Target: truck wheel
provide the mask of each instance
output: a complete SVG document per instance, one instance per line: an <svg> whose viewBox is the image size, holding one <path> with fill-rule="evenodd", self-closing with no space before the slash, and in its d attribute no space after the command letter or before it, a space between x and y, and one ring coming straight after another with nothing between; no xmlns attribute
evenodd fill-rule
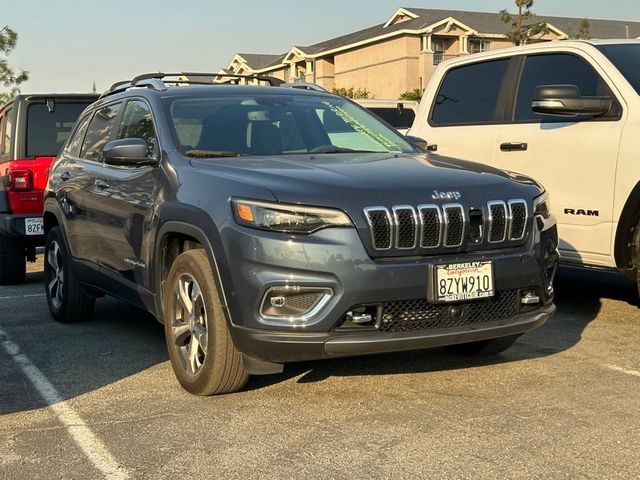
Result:
<svg viewBox="0 0 640 480"><path fill-rule="evenodd" d="M211 267L204 249L187 250L179 255L173 263L167 278L163 309L165 336L172 366L178 380L184 389L196 395L211 395L235 392L243 388L249 377L244 368L241 356L234 346L220 302Z"/></svg>
<svg viewBox="0 0 640 480"><path fill-rule="evenodd" d="M75 323L90 319L96 299L89 297L78 282L71 264L71 259L62 234L59 227L54 227L48 233L45 244L44 267L45 288L46 298L51 314L56 321L63 323Z"/></svg>
<svg viewBox="0 0 640 480"><path fill-rule="evenodd" d="M456 353L466 356L481 356L498 354L510 348L522 334L518 334L510 336L480 341L461 344L451 346L450 349Z"/></svg>
<svg viewBox="0 0 640 480"><path fill-rule="evenodd" d="M0 234L0 285L6 285L19 284L24 282L26 275L26 258L25 249L22 243L19 239L4 236Z"/></svg>

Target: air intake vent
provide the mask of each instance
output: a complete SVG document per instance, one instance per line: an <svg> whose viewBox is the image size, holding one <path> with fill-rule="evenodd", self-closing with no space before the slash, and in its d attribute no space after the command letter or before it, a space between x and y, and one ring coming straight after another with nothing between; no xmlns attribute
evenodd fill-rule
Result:
<svg viewBox="0 0 640 480"><path fill-rule="evenodd" d="M528 213L527 210L527 204L522 200L513 200L508 202L511 221L510 227L509 240L520 240L524 237L526 230L526 225Z"/></svg>
<svg viewBox="0 0 640 480"><path fill-rule="evenodd" d="M462 245L464 236L465 224L465 218L463 209L461 205L450 204L450 205L443 205L445 228L445 247L457 247Z"/></svg>
<svg viewBox="0 0 640 480"><path fill-rule="evenodd" d="M378 250L387 250L391 248L392 236L392 220L389 211L383 207L373 207L365 209L365 213L370 229L374 248Z"/></svg>
<svg viewBox="0 0 640 480"><path fill-rule="evenodd" d="M442 216L439 208L435 205L426 205L418 207L422 230L421 235L421 248L436 248L440 245L442 230Z"/></svg>
<svg viewBox="0 0 640 480"><path fill-rule="evenodd" d="M396 247L399 249L414 249L416 246L418 220L414 208L410 206L397 206L392 208L396 227Z"/></svg>
<svg viewBox="0 0 640 480"><path fill-rule="evenodd" d="M507 206L505 202L500 201L488 202L489 220L489 234L488 238L490 243L497 243L505 241L507 233Z"/></svg>

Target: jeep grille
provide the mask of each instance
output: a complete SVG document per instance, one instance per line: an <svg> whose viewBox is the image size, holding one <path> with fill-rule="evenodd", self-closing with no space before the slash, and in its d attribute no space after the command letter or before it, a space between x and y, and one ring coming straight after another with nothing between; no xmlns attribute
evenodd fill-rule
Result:
<svg viewBox="0 0 640 480"><path fill-rule="evenodd" d="M374 250L382 251L395 249L402 250L449 248L458 248L468 243L476 245L485 243L494 244L510 241L519 241L525 239L528 219L527 201L520 199L505 201L491 201L483 208L474 209L482 216L480 234L479 238L469 233L469 210L459 204L445 204L440 206L433 204L416 206L400 205L389 208L381 206L365 208L364 212L368 223Z"/></svg>

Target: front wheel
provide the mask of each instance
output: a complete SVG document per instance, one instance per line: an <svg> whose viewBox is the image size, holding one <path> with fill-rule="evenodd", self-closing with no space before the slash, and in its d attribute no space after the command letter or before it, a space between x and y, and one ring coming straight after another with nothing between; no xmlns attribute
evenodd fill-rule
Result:
<svg viewBox="0 0 640 480"><path fill-rule="evenodd" d="M213 273L204 250L198 249L184 252L177 257L171 268L167 279L163 305L165 337L173 370L179 382L185 390L197 395L211 395L235 392L243 388L249 377L244 367L241 356L235 347L231 337L213 278Z"/></svg>
<svg viewBox="0 0 640 480"><path fill-rule="evenodd" d="M72 267L69 253L61 231L59 227L53 227L46 236L44 262L45 293L50 312L55 320L62 323L74 323L86 320L91 317L95 303L95 299L87 295L77 279Z"/></svg>
<svg viewBox="0 0 640 480"><path fill-rule="evenodd" d="M450 346L450 349L456 353L467 356L481 356L498 354L510 348L521 335L520 334L510 336L467 343Z"/></svg>

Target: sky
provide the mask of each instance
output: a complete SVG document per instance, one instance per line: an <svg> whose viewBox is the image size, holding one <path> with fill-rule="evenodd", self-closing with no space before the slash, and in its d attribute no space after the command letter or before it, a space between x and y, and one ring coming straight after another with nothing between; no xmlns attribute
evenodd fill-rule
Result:
<svg viewBox="0 0 640 480"><path fill-rule="evenodd" d="M0 13L0 27L7 24L19 34L18 45L9 57L10 65L30 71L30 79L20 87L23 93L90 91L94 82L100 92L116 81L132 78L138 73L158 71L215 71L227 67L236 52L267 53L285 53L292 45L308 45L385 22L399 6L496 12L514 5L514 0L348 0L305 1L265 0L150 0L4 0ZM640 0L597 1L593 0L535 0L533 11L541 15L599 18L640 21Z"/></svg>

